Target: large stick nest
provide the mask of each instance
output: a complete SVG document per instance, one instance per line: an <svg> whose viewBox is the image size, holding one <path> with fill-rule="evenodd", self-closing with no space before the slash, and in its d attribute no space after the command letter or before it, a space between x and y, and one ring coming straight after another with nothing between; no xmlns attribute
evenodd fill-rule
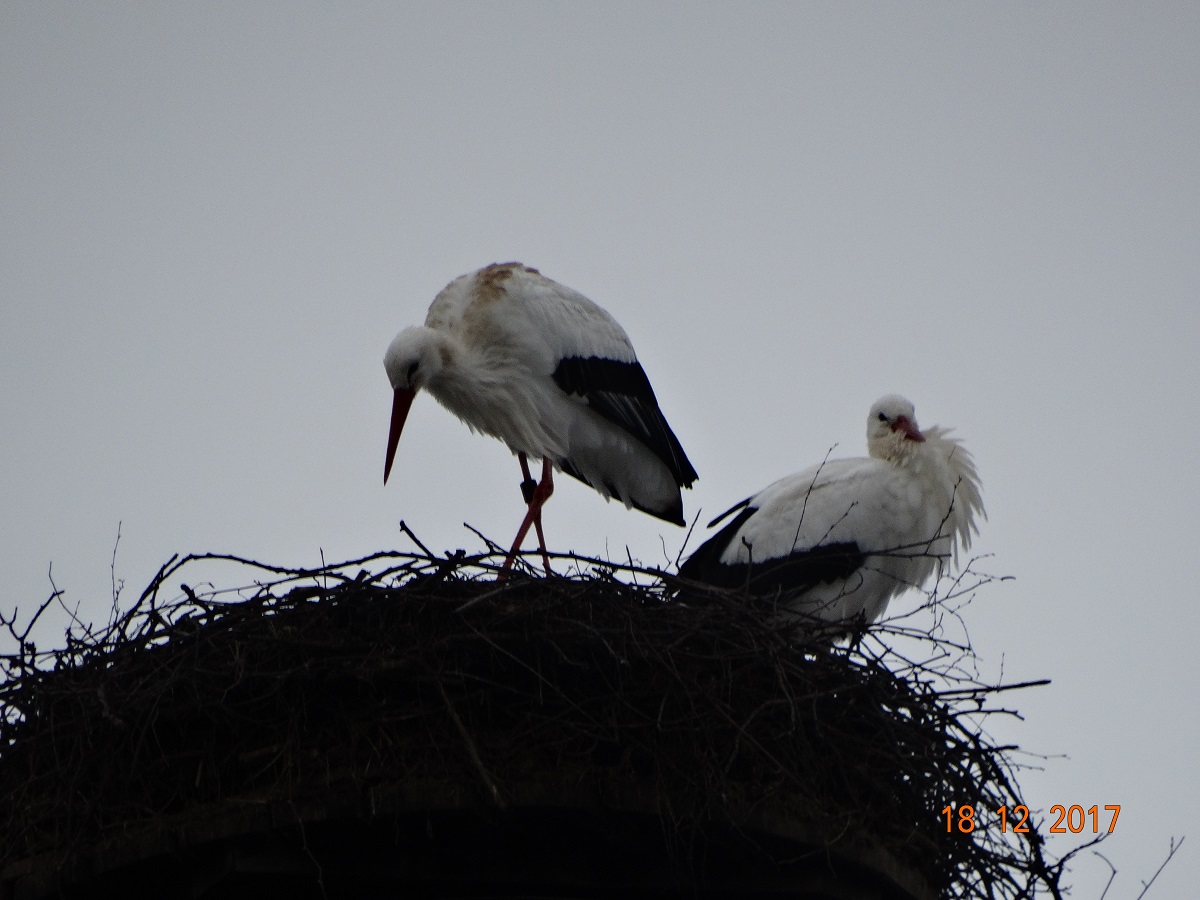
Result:
<svg viewBox="0 0 1200 900"><path fill-rule="evenodd" d="M946 829L946 805L1012 809L1020 803L1008 748L994 747L981 728L996 687L979 683L968 645L899 624L873 626L847 642L803 641L767 609L728 591L686 589L660 571L558 556L566 575L495 580L494 557L435 557L421 548L305 571L210 555L172 560L128 610L115 603L107 626L69 628L66 649L39 653L13 622L5 622L19 647L0 660L0 886L46 871L94 871L138 847L162 848L260 826L266 809L302 823L318 809L359 817L425 804L503 809L578 805L653 813L682 868L696 871L695 847L715 825L742 836L784 836L826 858L858 857L905 874L913 895L988 897L1058 896L1061 865L1044 860L1040 835ZM218 561L250 571L250 587L193 589L180 579ZM955 583L934 601L970 594L987 576Z"/></svg>

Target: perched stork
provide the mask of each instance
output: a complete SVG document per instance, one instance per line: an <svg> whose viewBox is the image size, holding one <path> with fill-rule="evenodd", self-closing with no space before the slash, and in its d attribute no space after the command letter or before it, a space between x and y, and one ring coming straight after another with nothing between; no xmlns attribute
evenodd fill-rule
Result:
<svg viewBox="0 0 1200 900"><path fill-rule="evenodd" d="M546 278L536 270L515 262L491 265L453 280L431 303L424 326L407 327L390 343L383 362L395 395L383 477L386 483L408 411L417 391L424 388L471 428L503 440L519 459L524 479L521 486L528 509L502 570L508 570L532 523L547 572L549 567L540 510L553 491L554 467L594 488L598 493L677 525L684 525L680 487L690 487L698 477L660 410L653 391L626 333L608 312L574 290ZM542 478L535 483L529 471L528 457L542 459Z"/></svg>
<svg viewBox="0 0 1200 900"><path fill-rule="evenodd" d="M714 519L709 528L736 512L734 518L698 549L679 568L682 577L719 586L746 589L753 595L777 596L788 609L802 617L835 624L873 621L881 615L891 599L908 589L920 587L949 557L969 548L978 515L984 516L978 476L971 456L945 428L918 429L913 405L902 397L889 394L872 405L867 422L868 457L829 460L779 480Z"/></svg>

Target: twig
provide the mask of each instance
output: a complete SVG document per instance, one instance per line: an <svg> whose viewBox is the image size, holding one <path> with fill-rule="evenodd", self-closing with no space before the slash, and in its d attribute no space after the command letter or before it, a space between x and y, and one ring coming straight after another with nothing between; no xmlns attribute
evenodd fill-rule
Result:
<svg viewBox="0 0 1200 900"><path fill-rule="evenodd" d="M498 808L504 809L506 804L497 786L485 767L475 742L467 730L446 693L444 686L439 678L437 682L438 689L451 720L463 740L472 763L484 784L488 789L492 800Z"/></svg>
<svg viewBox="0 0 1200 900"><path fill-rule="evenodd" d="M404 520L401 520L399 524L400 531L404 534L428 557L433 557L434 555L420 540L410 528Z"/></svg>
<svg viewBox="0 0 1200 900"><path fill-rule="evenodd" d="M1177 851L1186 838L1181 836L1177 843L1173 836L1170 840L1169 850L1165 859L1148 882L1143 882L1143 889L1134 900L1141 900L1147 893L1154 882L1174 856Z"/></svg>

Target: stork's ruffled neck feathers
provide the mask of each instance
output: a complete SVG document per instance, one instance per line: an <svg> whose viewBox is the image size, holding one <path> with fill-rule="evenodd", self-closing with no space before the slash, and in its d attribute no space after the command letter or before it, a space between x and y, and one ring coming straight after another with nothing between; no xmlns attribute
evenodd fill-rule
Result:
<svg viewBox="0 0 1200 900"><path fill-rule="evenodd" d="M931 486L938 490L941 502L946 511L944 531L952 538L954 560L957 565L959 551L969 550L973 536L979 533L977 517L986 519L987 515L983 505L981 483L973 457L958 438L950 436L951 429L934 426L925 431L926 444L919 463L929 470L928 476Z"/></svg>

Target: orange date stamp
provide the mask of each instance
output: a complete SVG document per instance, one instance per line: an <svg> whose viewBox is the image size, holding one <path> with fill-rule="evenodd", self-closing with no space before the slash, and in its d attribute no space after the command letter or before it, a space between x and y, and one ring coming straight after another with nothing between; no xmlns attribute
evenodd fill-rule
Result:
<svg viewBox="0 0 1200 900"><path fill-rule="evenodd" d="M985 820L986 816L994 815L994 819L1003 834L1010 829L1015 833L1029 833L1029 809L1023 805L1016 805L1010 809L1005 805L993 810L978 810L971 804L946 805L941 812L945 816L946 832L950 833L956 829L962 833L971 833L978 827L985 827L990 823ZM1107 834L1114 831L1121 808L1120 804L1100 807L1096 805L1086 808L1077 804L1067 806L1056 804L1050 808L1050 815L1054 820L1047 831L1052 834L1081 833L1088 830L1092 833L1099 834L1107 817Z"/></svg>

